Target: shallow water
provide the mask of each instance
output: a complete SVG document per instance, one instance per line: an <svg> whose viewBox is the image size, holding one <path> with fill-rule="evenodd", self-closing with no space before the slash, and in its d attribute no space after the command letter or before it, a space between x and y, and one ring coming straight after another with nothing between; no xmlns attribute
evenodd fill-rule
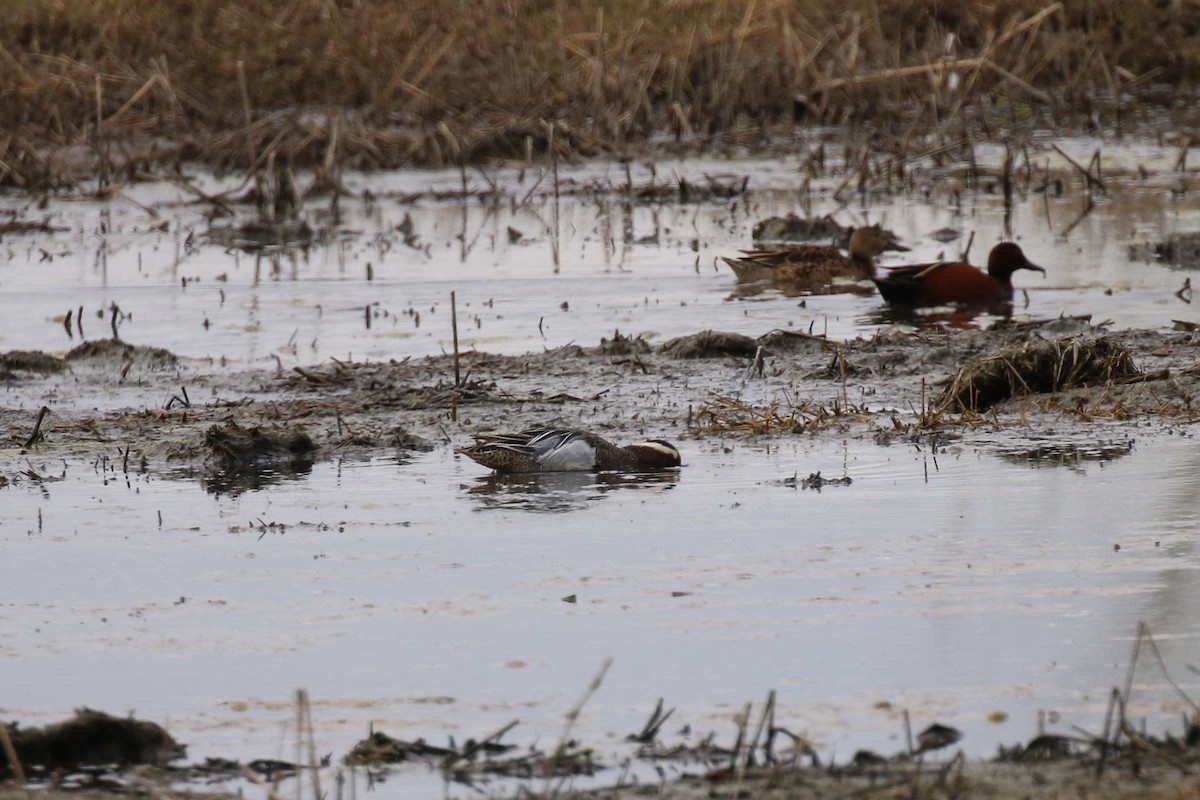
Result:
<svg viewBox="0 0 1200 800"><path fill-rule="evenodd" d="M1196 444L1188 435L1129 439L1125 428L1104 439L938 450L830 438L686 442L684 470L646 478L581 475L499 481L444 448L406 460L328 462L239 495L208 491L197 478L126 475L113 463L34 464L54 479L1 489L5 586L0 644L6 687L3 715L32 725L59 719L81 704L160 721L190 747L189 757L291 757L291 692L304 686L313 698L319 750L340 756L372 726L402 739L482 736L520 718L508 741L550 747L572 705L607 658L614 663L573 731L584 741L627 754L621 738L640 729L658 697L679 710L663 732L669 744L683 725L733 741L733 713L777 690L780 725L810 737L821 754L846 759L856 748L903 749L902 710L919 730L934 720L963 729L968 753L1030 738L1040 711L1060 720L1051 730L1099 729L1110 687L1124 683L1138 621L1150 624L1174 678L1194 694L1198 634ZM185 355L250 365L318 363L330 356L383 360L450 349L449 291L456 290L463 347L512 354L575 342L592 346L615 329L663 338L711 327L755 335L783 326L854 337L885 325L876 296L736 296L731 275L713 259L747 244L754 220L794 210L795 163L675 164L681 174L750 171L761 190L747 201L632 207L611 196L561 199L556 253L553 203L396 202L395 193L458 187L457 172L349 177L355 191L370 187L378 201L342 200L344 236L304 252L256 256L202 243L203 208L169 206L167 231L134 204L52 200L46 214L67 233L7 237L8 262L0 267L0 350L70 348L60 315L83 304L88 338L108 332L94 312L115 302L127 314L121 337ZM1114 193L1063 238L1082 205L1081 192L1023 198L1014 212L1022 246L1050 275L1018 274L1030 317L1089 314L1122 327L1169 328L1172 318L1196 319L1194 309L1173 296L1187 273L1129 260L1127 243L1197 227L1193 196L1136 184ZM1002 235L1003 210L998 196L964 195L961 211L937 194L929 203L910 196L842 210L842 221L881 220L914 248L904 259L931 260L945 249L926 235L946 225L974 232L977 259ZM1143 661L1136 711L1154 726L1177 725L1177 701ZM854 482L817 491L791 488L786 479L818 471ZM177 201L182 194L167 186L128 187L141 203ZM387 793L427 793L429 777L385 784ZM1174 155L1145 145L1126 157L1153 165ZM571 179L613 178L602 164L565 171ZM409 247L394 229L409 214L417 237ZM537 179L508 173L489 177L527 188ZM837 204L819 194L813 213L833 212Z"/></svg>
<svg viewBox="0 0 1200 800"><path fill-rule="evenodd" d="M0 330L0 347L7 349L66 349L75 344L60 322L68 310L84 306L84 332L90 339L108 334L111 303L133 316L120 324L123 339L167 348L181 355L253 363L311 364L327 357L377 359L450 351L449 296L456 290L462 347L514 354L573 342L592 344L615 330L669 337L711 326L755 336L776 327L802 328L848 338L888 323L878 296L846 294L782 300L776 291L740 298L728 269L716 259L749 245L752 223L768 216L798 211L794 162L691 162L659 163L658 175L750 174L757 191L747 199L699 204L632 204L615 195L562 197L558 205L539 193L528 202L398 201L399 197L461 188L458 172L347 176L346 184L355 198L342 198L337 236L308 250L250 254L211 242L204 207L191 204L187 194L169 185L128 186L125 195L160 211L158 218L119 198L107 204L51 200L45 212L25 210L26 219L47 219L65 232L8 237L9 261L0 268L0 300L17 311ZM1174 296L1188 274L1163 265L1131 261L1127 245L1200 228L1200 207L1164 166L1174 154L1166 148L1145 145L1116 151L1125 164L1165 170L1148 180L1121 183L1072 229L1087 201L1071 181L1060 198L1035 193L1017 200L1010 225L1019 242L1050 274L1018 273L1019 312L1038 317L1085 313L1122 327L1165 328L1173 318L1198 319L1194 309ZM891 264L955 256L973 232L972 257L979 262L1004 233L1003 201L998 195L968 192L958 202L935 182L927 202L924 191L842 207L829 195L832 181L813 199L812 214L836 213L842 222L881 221L913 248L908 255L889 254ZM559 174L564 185L624 184L624 175L605 165L585 165ZM550 179L512 169L486 175L519 197ZM308 214L315 228L330 229L330 208L313 205ZM961 240L942 245L928 235L947 226L962 232ZM1083 159L1098 143L1082 141L1063 145ZM409 245L395 228L411 218ZM486 180L472 173L468 188L487 189ZM635 185L651 179L644 169L631 175ZM197 181L212 191L224 183ZM9 197L0 209L19 206ZM215 228L235 223L217 218Z"/></svg>
<svg viewBox="0 0 1200 800"><path fill-rule="evenodd" d="M38 490L7 491L2 537L6 567L6 714L36 723L83 704L160 720L191 747L189 756L289 757L290 691L305 686L313 698L321 750L343 753L373 725L403 739L480 736L519 718L513 741L554 741L563 717L607 657L614 663L575 730L585 740L623 752L620 738L639 729L658 696L679 709L666 741L684 724L732 738L731 713L777 689L780 725L809 736L822 754L902 749L901 710L909 711L918 729L935 720L962 728L969 753L1031 737L1039 711L1061 714L1061 725L1099 729L1109 688L1123 683L1138 620L1155 630L1175 678L1194 693L1198 681L1180 666L1193 659L1200 630L1195 471L1200 457L1191 438L1170 436L1113 461L1010 463L988 452L957 448L935 454L908 446L788 440L770 447L716 442L690 449L685 470L644 479L573 475L498 482L463 458L439 450L402 465L388 459L323 464L261 492L209 495L196 483L73 467ZM1135 714L1176 724L1161 677L1144 666ZM819 470L854 482L814 492L787 487L786 478ZM1121 489L1130 485L1146 494L1137 505Z"/></svg>

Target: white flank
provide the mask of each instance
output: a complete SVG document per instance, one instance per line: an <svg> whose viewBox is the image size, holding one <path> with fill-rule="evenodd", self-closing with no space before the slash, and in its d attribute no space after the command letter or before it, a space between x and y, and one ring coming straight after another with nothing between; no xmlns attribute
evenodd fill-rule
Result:
<svg viewBox="0 0 1200 800"><path fill-rule="evenodd" d="M539 458L539 462L543 470L550 471L586 471L595 468L595 449L582 438L571 438L560 445L550 450Z"/></svg>

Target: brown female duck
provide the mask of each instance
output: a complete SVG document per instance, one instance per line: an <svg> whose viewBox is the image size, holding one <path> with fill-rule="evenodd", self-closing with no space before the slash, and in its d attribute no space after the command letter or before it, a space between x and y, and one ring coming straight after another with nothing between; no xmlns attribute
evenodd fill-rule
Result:
<svg viewBox="0 0 1200 800"><path fill-rule="evenodd" d="M826 288L837 279L856 281L872 279L875 274L874 258L890 246L894 249L904 249L888 238L877 224L855 229L849 239L849 255L843 255L836 247L819 245L798 245L766 250L743 250L740 258L721 257L734 272L739 282L766 281L780 284L799 285L814 289Z"/></svg>

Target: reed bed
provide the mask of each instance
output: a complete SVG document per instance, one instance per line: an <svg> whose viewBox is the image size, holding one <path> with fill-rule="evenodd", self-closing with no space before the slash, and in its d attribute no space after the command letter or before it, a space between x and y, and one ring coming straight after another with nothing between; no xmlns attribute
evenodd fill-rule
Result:
<svg viewBox="0 0 1200 800"><path fill-rule="evenodd" d="M966 0L960 3L860 0L760 0L748 4L719 0L674 0L649 6L633 0L513 2L509 0L383 2L379 0L295 0L281 5L200 0L184 4L139 0L5 0L1 30L0 185L47 186L63 168L45 155L45 145L77 145L92 151L100 177L117 168L195 158L245 170L270 151L292 163L379 166L456 164L490 159L605 152L620 155L653 137L750 145L799 121L870 126L902 140L925 125L988 129L995 123L1027 123L1053 108L1058 125L1069 110L1090 123L1101 110L1120 119L1133 92L1153 84L1187 86L1200 75L1200 9L1191 3L1051 2L1044 0ZM986 113L961 113L982 103Z"/></svg>

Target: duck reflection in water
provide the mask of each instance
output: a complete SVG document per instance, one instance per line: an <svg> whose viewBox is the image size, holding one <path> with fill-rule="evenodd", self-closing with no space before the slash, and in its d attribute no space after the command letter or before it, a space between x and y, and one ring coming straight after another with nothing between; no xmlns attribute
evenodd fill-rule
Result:
<svg viewBox="0 0 1200 800"><path fill-rule="evenodd" d="M657 492L667 491L675 487L681 475L677 469L647 472L623 472L619 471L534 473L494 473L479 477L471 484L463 484L467 494L478 502L478 510L497 509L521 510L539 513L563 513L582 509L615 491L627 489Z"/></svg>
<svg viewBox="0 0 1200 800"><path fill-rule="evenodd" d="M909 325L919 330L941 330L946 329L969 330L983 330L991 323L1003 323L1012 319L1013 311L1012 304L1003 304L992 308L964 306L950 306L922 309L885 305L871 311L858 318L858 322L865 325L884 326L895 324Z"/></svg>

